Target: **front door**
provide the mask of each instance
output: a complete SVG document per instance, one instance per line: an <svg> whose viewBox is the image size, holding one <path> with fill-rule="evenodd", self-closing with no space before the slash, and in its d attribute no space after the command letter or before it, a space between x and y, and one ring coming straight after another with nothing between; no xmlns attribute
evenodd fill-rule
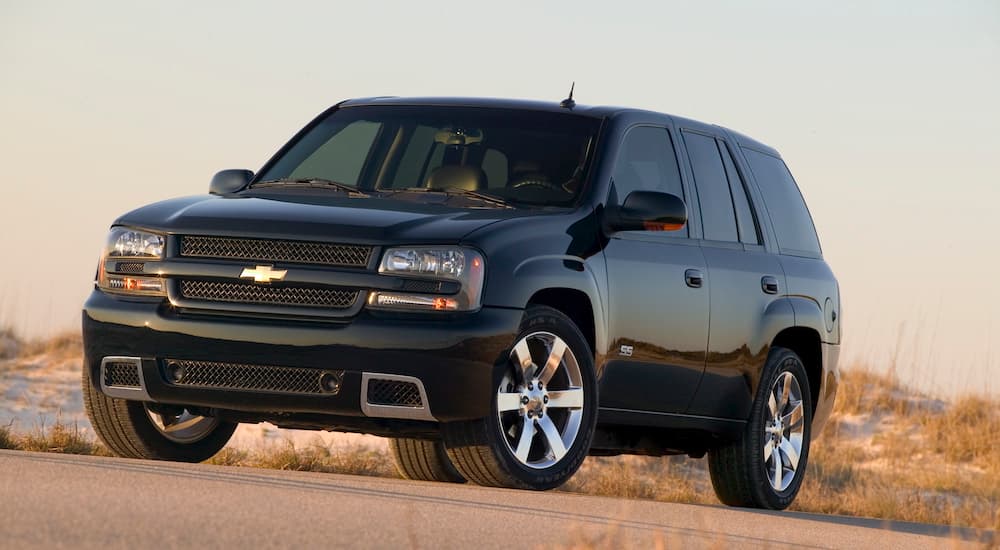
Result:
<svg viewBox="0 0 1000 550"><path fill-rule="evenodd" d="M686 227L675 232L627 231L614 234L605 248L608 276L610 349L600 371L600 404L602 410L681 413L687 409L703 373L708 334L709 294L706 265L698 241L690 239ZM670 133L664 128L640 125L627 132L617 161L609 204L621 204L630 192L637 190L657 190L686 198Z"/></svg>

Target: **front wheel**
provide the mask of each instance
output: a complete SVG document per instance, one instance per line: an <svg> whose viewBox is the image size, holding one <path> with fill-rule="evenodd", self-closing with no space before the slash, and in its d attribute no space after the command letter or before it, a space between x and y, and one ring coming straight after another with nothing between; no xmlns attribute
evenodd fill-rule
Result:
<svg viewBox="0 0 1000 550"><path fill-rule="evenodd" d="M596 421L597 392L592 352L581 332L569 318L557 310L547 307L535 306L528 309L493 396L493 414L481 420L444 425L445 444L452 463L465 478L479 485L542 490L559 486L575 473L588 453Z"/></svg>
<svg viewBox="0 0 1000 550"><path fill-rule="evenodd" d="M720 501L727 505L782 510L790 505L800 489L806 468L810 443L812 414L811 394L804 366L797 354L789 349L774 347L769 354L748 423L740 440L709 452L709 469L713 486Z"/></svg>
<svg viewBox="0 0 1000 550"><path fill-rule="evenodd" d="M108 397L94 388L85 365L82 382L82 389L86 411L96 434L111 452L119 457L192 462L200 462L213 456L227 444L238 424L221 420L217 418L195 414L181 407L151 404Z"/></svg>

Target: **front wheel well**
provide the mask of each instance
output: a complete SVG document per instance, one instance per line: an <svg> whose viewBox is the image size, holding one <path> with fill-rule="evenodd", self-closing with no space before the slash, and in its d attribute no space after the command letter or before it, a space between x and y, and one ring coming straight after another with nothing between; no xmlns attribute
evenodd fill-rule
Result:
<svg viewBox="0 0 1000 550"><path fill-rule="evenodd" d="M813 412L815 412L820 392L820 385L822 381L822 356L821 341L819 335L815 330L804 327L791 327L783 330L777 334L772 342L772 347L782 347L794 351L803 362L809 383Z"/></svg>
<svg viewBox="0 0 1000 550"><path fill-rule="evenodd" d="M529 299L528 305L544 305L558 310L570 318L583 334L592 352L596 354L595 327L593 309L589 297L583 292L578 290L565 288L551 288L538 291Z"/></svg>

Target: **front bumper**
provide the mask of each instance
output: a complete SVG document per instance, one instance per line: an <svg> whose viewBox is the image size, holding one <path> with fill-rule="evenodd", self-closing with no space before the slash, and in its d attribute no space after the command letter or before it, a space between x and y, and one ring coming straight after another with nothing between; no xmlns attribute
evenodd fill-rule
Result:
<svg viewBox="0 0 1000 550"><path fill-rule="evenodd" d="M158 403L190 406L239 412L246 417L301 413L337 417L336 426L350 425L354 418L361 427L368 418L362 395L362 380L366 372L418 379L425 391L430 417L442 422L486 417L508 348L516 336L523 310L485 307L476 313L437 318L428 314L403 316L362 312L348 322L335 323L180 314L162 302L126 300L94 290L83 310L83 338L86 363L94 388L101 388L101 360L117 356L141 358L141 377L148 399ZM167 360L231 363L314 369L318 374L328 370L344 371L337 393L305 394L179 386L167 380Z"/></svg>

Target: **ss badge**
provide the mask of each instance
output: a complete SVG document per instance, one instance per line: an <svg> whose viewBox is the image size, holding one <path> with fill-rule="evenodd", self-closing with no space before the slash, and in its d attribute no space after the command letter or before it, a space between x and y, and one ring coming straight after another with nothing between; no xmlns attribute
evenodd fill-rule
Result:
<svg viewBox="0 0 1000 550"><path fill-rule="evenodd" d="M626 357L631 357L633 354L633 346L629 345L620 345L620 355Z"/></svg>

